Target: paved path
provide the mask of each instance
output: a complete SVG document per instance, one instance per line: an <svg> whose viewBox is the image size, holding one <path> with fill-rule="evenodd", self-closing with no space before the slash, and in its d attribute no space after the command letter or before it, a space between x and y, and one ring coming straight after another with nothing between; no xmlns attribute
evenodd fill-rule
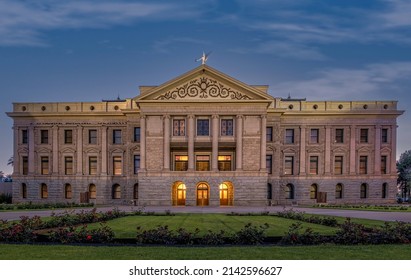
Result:
<svg viewBox="0 0 411 280"><path fill-rule="evenodd" d="M298 211L302 211L306 213L328 215L346 217L371 219L375 220L411 222L411 212L383 212L369 211L347 210L335 209L311 208L293 207L294 210ZM174 213L232 213L230 212L245 213L251 212L255 213L267 211L271 213L281 211L285 208L281 206L261 207L193 207L189 206L183 207L159 207L161 206L156 207L145 207L144 211L162 212L166 211L170 211ZM0 219L5 220L17 220L22 216L27 216L31 217L36 216L45 217L49 216L53 213L61 213L68 210L38 210L26 211L4 212L0 212ZM140 209L139 207L123 206L118 206L120 210L128 212ZM101 206L97 207L97 211L105 211L113 209L115 206ZM77 209L73 211L90 211L91 207L84 209ZM288 207L284 209L289 209L292 207Z"/></svg>

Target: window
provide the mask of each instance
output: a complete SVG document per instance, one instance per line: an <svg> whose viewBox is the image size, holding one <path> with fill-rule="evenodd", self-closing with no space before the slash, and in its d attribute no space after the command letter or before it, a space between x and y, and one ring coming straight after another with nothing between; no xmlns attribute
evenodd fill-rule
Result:
<svg viewBox="0 0 411 280"><path fill-rule="evenodd" d="M112 187L112 199L121 199L121 189L120 185L116 184L115 183Z"/></svg>
<svg viewBox="0 0 411 280"><path fill-rule="evenodd" d="M269 182L267 185L267 199L270 200L272 199L272 186Z"/></svg>
<svg viewBox="0 0 411 280"><path fill-rule="evenodd" d="M139 186L138 183L136 183L133 188L133 199L138 199L139 195L138 197L138 190Z"/></svg>
<svg viewBox="0 0 411 280"><path fill-rule="evenodd" d="M22 183L22 198L25 199L27 198L27 185L24 183Z"/></svg>
<svg viewBox="0 0 411 280"><path fill-rule="evenodd" d="M134 155L134 174L138 174L138 172L140 168L140 155Z"/></svg>
<svg viewBox="0 0 411 280"><path fill-rule="evenodd" d="M266 167L268 174L272 174L272 155L266 155Z"/></svg>
<svg viewBox="0 0 411 280"><path fill-rule="evenodd" d="M294 157L292 156L286 156L285 159L284 170L284 174L289 175L293 175L294 163Z"/></svg>
<svg viewBox="0 0 411 280"><path fill-rule="evenodd" d="M24 129L23 131L22 129L22 144L27 144L28 142L28 130Z"/></svg>
<svg viewBox="0 0 411 280"><path fill-rule="evenodd" d="M22 174L24 175L28 175L28 156L23 156L22 159Z"/></svg>
<svg viewBox="0 0 411 280"><path fill-rule="evenodd" d="M233 119L222 119L221 122L221 136L233 136Z"/></svg>
<svg viewBox="0 0 411 280"><path fill-rule="evenodd" d="M97 158L96 156L92 156L90 157L89 158L89 175L96 175L97 173Z"/></svg>
<svg viewBox="0 0 411 280"><path fill-rule="evenodd" d="M97 144L97 130L89 130L89 144Z"/></svg>
<svg viewBox="0 0 411 280"><path fill-rule="evenodd" d="M209 171L210 169L210 156L208 155L197 155L196 158L196 170L199 171Z"/></svg>
<svg viewBox="0 0 411 280"><path fill-rule="evenodd" d="M207 119L198 119L197 122L197 136L209 136L209 120Z"/></svg>
<svg viewBox="0 0 411 280"><path fill-rule="evenodd" d="M175 163L174 170L177 171L187 171L188 167L188 156L186 155L176 155L175 158Z"/></svg>
<svg viewBox="0 0 411 280"><path fill-rule="evenodd" d="M64 143L67 144L72 144L73 142L73 131L71 130L64 130Z"/></svg>
<svg viewBox="0 0 411 280"><path fill-rule="evenodd" d="M48 142L48 132L50 131L46 130L42 130L40 131L41 137L40 141L42 145L43 144L48 144L49 140Z"/></svg>
<svg viewBox="0 0 411 280"><path fill-rule="evenodd" d="M134 127L134 142L135 142L139 143L140 141L141 135L141 131L140 127Z"/></svg>
<svg viewBox="0 0 411 280"><path fill-rule="evenodd" d="M367 184L363 183L362 185L361 183L360 190L360 198L362 199L367 198L368 194L367 192L368 192L367 188L368 190Z"/></svg>
<svg viewBox="0 0 411 280"><path fill-rule="evenodd" d="M312 184L310 187L310 199L317 199L318 186L316 184Z"/></svg>
<svg viewBox="0 0 411 280"><path fill-rule="evenodd" d="M381 174L387 174L387 156L381 156Z"/></svg>
<svg viewBox="0 0 411 280"><path fill-rule="evenodd" d="M288 199L294 199L294 186L291 184L287 184L285 188L285 198Z"/></svg>
<svg viewBox="0 0 411 280"><path fill-rule="evenodd" d="M218 167L219 171L231 171L231 155L219 155L218 158Z"/></svg>
<svg viewBox="0 0 411 280"><path fill-rule="evenodd" d="M319 129L311 129L310 134L310 142L313 143L319 143Z"/></svg>
<svg viewBox="0 0 411 280"><path fill-rule="evenodd" d="M344 129L336 129L335 132L335 142L338 143L344 143Z"/></svg>
<svg viewBox="0 0 411 280"><path fill-rule="evenodd" d="M338 184L336 185L335 194L335 198L338 199L342 199L343 195L343 188L342 184Z"/></svg>
<svg viewBox="0 0 411 280"><path fill-rule="evenodd" d="M183 119L174 119L173 122L173 136L185 136L185 120Z"/></svg>
<svg viewBox="0 0 411 280"><path fill-rule="evenodd" d="M381 132L381 142L384 143L388 143L388 129L382 129Z"/></svg>
<svg viewBox="0 0 411 280"><path fill-rule="evenodd" d="M49 158L46 156L42 156L41 159L41 174L44 175L48 175L49 173Z"/></svg>
<svg viewBox="0 0 411 280"><path fill-rule="evenodd" d="M42 185L41 183L41 198L48 198L48 189L47 185L43 183Z"/></svg>
<svg viewBox="0 0 411 280"><path fill-rule="evenodd" d="M89 187L89 198L92 199L96 199L96 186L94 184L90 184Z"/></svg>
<svg viewBox="0 0 411 280"><path fill-rule="evenodd" d="M318 156L310 156L310 174L318 174Z"/></svg>
<svg viewBox="0 0 411 280"><path fill-rule="evenodd" d="M362 174L367 174L367 169L368 157L366 156L360 156L359 173Z"/></svg>
<svg viewBox="0 0 411 280"><path fill-rule="evenodd" d="M335 156L334 167L334 174L339 175L343 174L343 156Z"/></svg>
<svg viewBox="0 0 411 280"><path fill-rule="evenodd" d="M271 127L267 127L266 130L266 141L268 142L272 142L273 140L273 128Z"/></svg>
<svg viewBox="0 0 411 280"><path fill-rule="evenodd" d="M382 198L387 198L388 196L388 185L387 183L383 183L382 188Z"/></svg>
<svg viewBox="0 0 411 280"><path fill-rule="evenodd" d="M73 175L73 157L69 156L68 156L64 158L65 168L65 175Z"/></svg>
<svg viewBox="0 0 411 280"><path fill-rule="evenodd" d="M360 129L360 143L368 143L368 129Z"/></svg>
<svg viewBox="0 0 411 280"><path fill-rule="evenodd" d="M122 143L121 134L121 130L113 130L113 144L120 144Z"/></svg>
<svg viewBox="0 0 411 280"><path fill-rule="evenodd" d="M72 199L72 188L70 184L66 184L65 187L65 198L68 199Z"/></svg>
<svg viewBox="0 0 411 280"><path fill-rule="evenodd" d="M113 159L113 174L116 175L122 175L122 160L121 156L114 156Z"/></svg>
<svg viewBox="0 0 411 280"><path fill-rule="evenodd" d="M288 144L293 144L294 142L294 129L286 129L285 134L286 132L285 139L285 143Z"/></svg>

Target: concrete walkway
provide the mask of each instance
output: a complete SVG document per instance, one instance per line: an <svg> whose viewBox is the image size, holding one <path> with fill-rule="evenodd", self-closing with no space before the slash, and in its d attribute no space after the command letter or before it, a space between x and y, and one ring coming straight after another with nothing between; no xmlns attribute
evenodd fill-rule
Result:
<svg viewBox="0 0 411 280"><path fill-rule="evenodd" d="M292 207L275 206L265 207L202 207L191 207L193 206L177 207L171 206L165 207L157 206L159 207L150 206L143 209L143 211L150 212L160 212L169 211L173 213L229 213L233 212L240 213L251 213L266 212L275 213L287 209L295 209L293 210L313 214L317 214L337 216L346 217L359 218L388 221L401 221L411 223L411 212L384 212L368 211L348 210L334 209L314 208ZM46 217L54 213L58 214L68 210L66 208L61 210L38 210L26 211L4 212L0 212L0 219L5 220L17 220L22 216L26 216L31 217L35 216ZM119 210L130 212L142 209L136 206L118 206ZM96 211L106 211L112 209L117 206L98 206ZM91 211L91 208L87 208L83 209L75 209L76 212L83 211Z"/></svg>

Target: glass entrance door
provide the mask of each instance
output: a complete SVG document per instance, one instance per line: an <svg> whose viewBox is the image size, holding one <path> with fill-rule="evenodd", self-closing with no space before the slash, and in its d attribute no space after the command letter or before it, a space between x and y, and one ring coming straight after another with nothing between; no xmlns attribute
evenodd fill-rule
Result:
<svg viewBox="0 0 411 280"><path fill-rule="evenodd" d="M208 206L209 204L209 190L208 185L204 184L206 183L202 183L197 186L197 206Z"/></svg>

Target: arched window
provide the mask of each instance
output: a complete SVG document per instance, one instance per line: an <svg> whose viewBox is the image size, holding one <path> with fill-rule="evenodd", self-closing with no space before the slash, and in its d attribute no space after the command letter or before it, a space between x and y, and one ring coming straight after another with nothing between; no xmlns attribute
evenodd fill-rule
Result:
<svg viewBox="0 0 411 280"><path fill-rule="evenodd" d="M41 198L45 198L44 199L48 198L48 188L46 184L42 183L41 186Z"/></svg>
<svg viewBox="0 0 411 280"><path fill-rule="evenodd" d="M120 185L116 184L115 183L112 187L112 199L121 199L121 189Z"/></svg>
<svg viewBox="0 0 411 280"><path fill-rule="evenodd" d="M336 186L335 193L335 198L338 199L342 199L343 195L343 188L342 184L338 183Z"/></svg>
<svg viewBox="0 0 411 280"><path fill-rule="evenodd" d="M363 183L362 185L361 183L360 190L360 198L364 199L367 198L368 194L368 188L367 184Z"/></svg>
<svg viewBox="0 0 411 280"><path fill-rule="evenodd" d="M310 199L317 199L318 186L316 184L312 184L310 188Z"/></svg>
<svg viewBox="0 0 411 280"><path fill-rule="evenodd" d="M269 183L267 185L267 199L270 200L272 199L272 185L273 184Z"/></svg>
<svg viewBox="0 0 411 280"><path fill-rule="evenodd" d="M133 191L133 199L138 199L138 196L139 186L137 182L134 186Z"/></svg>
<svg viewBox="0 0 411 280"><path fill-rule="evenodd" d="M24 183L22 183L22 198L25 199L27 198L27 185Z"/></svg>
<svg viewBox="0 0 411 280"><path fill-rule="evenodd" d="M89 198L92 199L96 199L96 186L94 184L90 184L89 187Z"/></svg>
<svg viewBox="0 0 411 280"><path fill-rule="evenodd" d="M68 199L72 199L72 188L70 184L66 184L65 187L65 198Z"/></svg>
<svg viewBox="0 0 411 280"><path fill-rule="evenodd" d="M294 186L291 184L287 184L285 190L285 198L288 199L294 199Z"/></svg>
<svg viewBox="0 0 411 280"><path fill-rule="evenodd" d="M382 198L387 198L388 196L388 185L387 183L383 183L382 186Z"/></svg>

